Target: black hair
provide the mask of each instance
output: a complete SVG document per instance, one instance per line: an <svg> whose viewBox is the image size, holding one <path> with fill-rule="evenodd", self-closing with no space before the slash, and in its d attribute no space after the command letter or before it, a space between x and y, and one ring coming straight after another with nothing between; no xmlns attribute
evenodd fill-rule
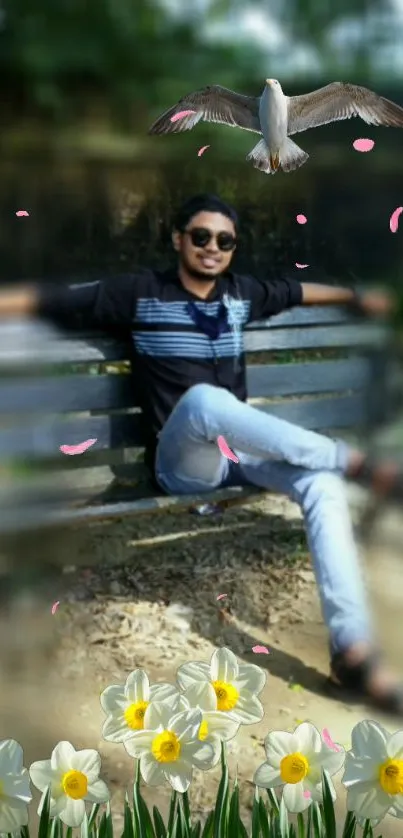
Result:
<svg viewBox="0 0 403 838"><path fill-rule="evenodd" d="M216 195L207 193L196 195L188 199L177 211L173 221L173 228L178 231L183 231L192 217L203 211L219 213L229 218L237 230L238 224L238 216L235 210Z"/></svg>

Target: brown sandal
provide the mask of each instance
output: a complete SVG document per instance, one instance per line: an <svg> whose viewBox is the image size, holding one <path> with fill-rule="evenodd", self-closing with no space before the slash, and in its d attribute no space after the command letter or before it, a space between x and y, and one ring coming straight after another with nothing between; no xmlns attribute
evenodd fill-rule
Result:
<svg viewBox="0 0 403 838"><path fill-rule="evenodd" d="M391 497L395 499L403 500L403 470L391 462L379 462L367 457L352 475L347 476L349 479L371 489L376 495L385 499Z"/></svg>
<svg viewBox="0 0 403 838"><path fill-rule="evenodd" d="M403 684L392 687L383 695L374 695L369 685L371 677L377 668L381 659L380 653L376 650L358 664L348 665L345 660L345 656L341 653L335 654L331 661L331 673L327 682L327 690L335 697L359 703L366 703L379 710L403 718Z"/></svg>

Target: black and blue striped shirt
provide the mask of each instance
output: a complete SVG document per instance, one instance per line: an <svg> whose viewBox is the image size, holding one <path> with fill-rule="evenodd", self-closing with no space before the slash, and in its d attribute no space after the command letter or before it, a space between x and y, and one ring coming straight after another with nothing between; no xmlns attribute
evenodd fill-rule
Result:
<svg viewBox="0 0 403 838"><path fill-rule="evenodd" d="M153 463L157 436L180 397L192 386L199 382L226 388L242 401L247 399L243 331L247 323L277 314L284 310L302 303L302 284L295 278L280 278L270 281L261 281L253 277L228 272L221 276L208 299L201 300L183 287L176 270L161 272L147 270L134 274L119 275L109 279L76 285L42 288L39 292L39 314L49 318L64 328L106 331L128 341L132 349L131 361L143 413L148 463Z"/></svg>

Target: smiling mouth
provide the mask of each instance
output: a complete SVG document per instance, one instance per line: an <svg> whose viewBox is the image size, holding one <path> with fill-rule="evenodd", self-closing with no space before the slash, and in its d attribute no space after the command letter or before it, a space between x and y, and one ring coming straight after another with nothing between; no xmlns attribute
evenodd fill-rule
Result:
<svg viewBox="0 0 403 838"><path fill-rule="evenodd" d="M199 258L202 263L205 267L214 267L219 264L219 260L215 259L211 257L204 256L200 256Z"/></svg>

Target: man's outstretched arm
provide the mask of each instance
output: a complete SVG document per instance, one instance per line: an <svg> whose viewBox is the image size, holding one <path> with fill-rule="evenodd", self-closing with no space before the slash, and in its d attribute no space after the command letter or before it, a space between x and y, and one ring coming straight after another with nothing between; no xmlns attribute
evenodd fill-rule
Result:
<svg viewBox="0 0 403 838"><path fill-rule="evenodd" d="M0 290L0 319L12 318L16 319L34 316L38 313L39 299L38 289L34 286L25 286L20 288L8 288Z"/></svg>
<svg viewBox="0 0 403 838"><path fill-rule="evenodd" d="M373 290L363 291L359 293L350 288L326 285L314 283L301 283L302 291L302 305L355 305L356 309L368 314L373 315L385 316L390 314L394 311L396 303L393 297L385 291L377 291Z"/></svg>
<svg viewBox="0 0 403 838"><path fill-rule="evenodd" d="M49 320L60 327L73 330L98 329L114 330L131 326L134 315L138 283L138 277L133 275L118 275L110 278L70 285L64 283L36 285L32 284L15 288L0 290L0 319L22 319L30 317L37 317Z"/></svg>

